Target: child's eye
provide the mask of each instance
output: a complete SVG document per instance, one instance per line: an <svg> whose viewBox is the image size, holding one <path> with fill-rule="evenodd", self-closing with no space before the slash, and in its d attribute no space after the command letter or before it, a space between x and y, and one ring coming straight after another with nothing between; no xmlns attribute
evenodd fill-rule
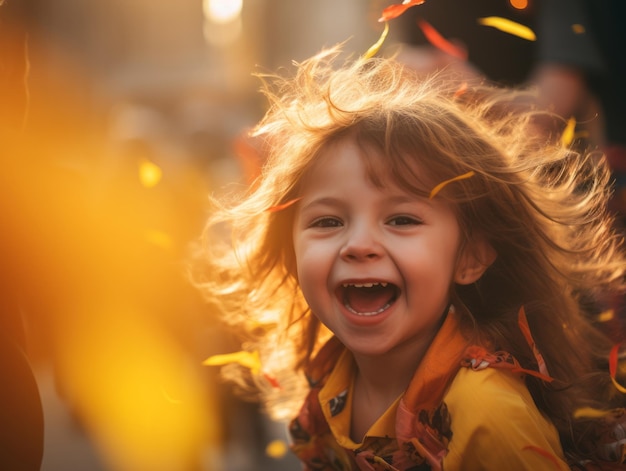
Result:
<svg viewBox="0 0 626 471"><path fill-rule="evenodd" d="M395 216L386 223L392 226L416 225L422 224L422 221L417 218L409 216Z"/></svg>
<svg viewBox="0 0 626 471"><path fill-rule="evenodd" d="M332 228L339 227L343 226L342 221L334 217L323 217L315 219L311 224L310 222L309 227L314 228Z"/></svg>

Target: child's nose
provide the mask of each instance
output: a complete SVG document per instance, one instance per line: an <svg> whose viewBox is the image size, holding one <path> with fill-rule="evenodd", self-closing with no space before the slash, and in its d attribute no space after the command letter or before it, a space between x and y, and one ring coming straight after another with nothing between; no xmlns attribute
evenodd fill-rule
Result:
<svg viewBox="0 0 626 471"><path fill-rule="evenodd" d="M340 255L343 259L350 260L365 260L378 258L381 254L383 249L376 236L375 231L368 227L354 227L348 232L348 237L340 251Z"/></svg>

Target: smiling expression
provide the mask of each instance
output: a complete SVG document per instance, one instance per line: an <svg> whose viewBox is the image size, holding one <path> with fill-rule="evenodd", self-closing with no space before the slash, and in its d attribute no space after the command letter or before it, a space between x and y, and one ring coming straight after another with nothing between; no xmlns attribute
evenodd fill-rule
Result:
<svg viewBox="0 0 626 471"><path fill-rule="evenodd" d="M368 175L362 151L350 138L344 138L329 145L320 155L304 179L293 228L293 236L298 278L303 293L313 313L352 351L364 355L382 355L402 348L408 353L422 350L436 333L448 302L451 284L462 276L457 261L460 243L460 229L453 209L442 201L418 196L400 188L389 178L383 178L381 187L374 185Z"/></svg>

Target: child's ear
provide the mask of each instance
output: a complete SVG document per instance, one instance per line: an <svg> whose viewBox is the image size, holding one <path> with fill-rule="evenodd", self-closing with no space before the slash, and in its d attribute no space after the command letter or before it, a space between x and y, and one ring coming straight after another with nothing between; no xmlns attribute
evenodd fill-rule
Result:
<svg viewBox="0 0 626 471"><path fill-rule="evenodd" d="M481 237L479 240L475 240L470 243L464 248L455 272L454 281L458 284L466 285L476 282L496 259L497 253L489 243Z"/></svg>

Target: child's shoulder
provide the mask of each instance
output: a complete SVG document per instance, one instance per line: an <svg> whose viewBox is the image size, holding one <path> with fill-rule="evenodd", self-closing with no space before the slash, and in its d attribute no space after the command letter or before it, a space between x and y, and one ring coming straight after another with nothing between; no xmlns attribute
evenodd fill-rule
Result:
<svg viewBox="0 0 626 471"><path fill-rule="evenodd" d="M487 368L480 370L461 368L451 384L444 397L451 421L452 438L448 455L446 459L448 469L457 469L456 464L465 463L461 469L502 469L505 464L513 469L549 469L550 462L564 463L558 432L554 426L537 408L524 382L523 376L505 369ZM540 449L544 456L536 451ZM475 466L467 465L473 462Z"/></svg>
<svg viewBox="0 0 626 471"><path fill-rule="evenodd" d="M453 380L445 395L444 400L449 409L456 409L471 410L473 414L494 415L501 417L501 413L508 413L517 410L522 411L537 410L531 395L526 386L522 374L514 373L507 369L489 368L474 370L470 368L461 368Z"/></svg>

